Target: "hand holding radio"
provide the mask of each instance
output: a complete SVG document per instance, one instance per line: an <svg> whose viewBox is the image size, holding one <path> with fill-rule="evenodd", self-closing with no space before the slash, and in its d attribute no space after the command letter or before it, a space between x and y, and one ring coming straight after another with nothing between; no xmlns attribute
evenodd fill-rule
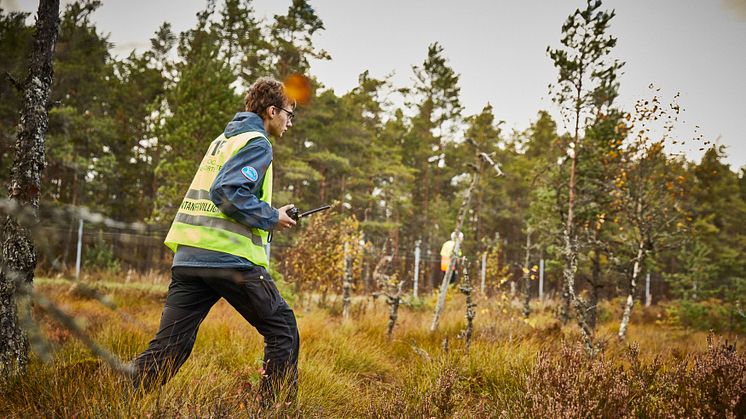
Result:
<svg viewBox="0 0 746 419"><path fill-rule="evenodd" d="M287 215L294 220L297 221L301 219L314 213L329 209L332 206L327 205L307 211L301 213L299 209L293 205L288 211L287 209Z"/></svg>

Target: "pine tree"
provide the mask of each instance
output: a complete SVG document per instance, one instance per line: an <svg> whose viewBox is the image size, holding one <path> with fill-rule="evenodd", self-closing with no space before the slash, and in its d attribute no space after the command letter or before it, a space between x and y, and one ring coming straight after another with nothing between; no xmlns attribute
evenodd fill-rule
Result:
<svg viewBox="0 0 746 419"><path fill-rule="evenodd" d="M578 266L577 222L576 217L577 183L577 161L583 149L580 144L581 130L589 116L596 114L612 101L616 94L616 75L623 64L609 58L609 54L616 44L616 38L607 34L608 25L616 13L599 10L602 4L600 0L588 0L584 10L579 9L569 16L562 28L561 48L554 50L548 47L547 51L559 73L553 100L560 105L565 117L574 124L573 140L569 145L568 155L570 161L567 208L565 220L564 240L566 265L564 273L565 290L562 297L574 306L576 317L583 334L587 350L593 351L592 332L587 322L582 304L576 294L575 278Z"/></svg>
<svg viewBox="0 0 746 419"><path fill-rule="evenodd" d="M621 111L608 107L613 104L610 101L606 107L602 107L603 111L596 114L591 124L587 128L583 139L582 158L577 165L577 190L580 197L576 205L576 226L579 256L579 267L588 285L588 298L581 301L583 305L589 327L595 331L597 317L597 309L602 290L609 287L608 273L611 268L607 263L612 252L613 231L610 227L612 223L607 222L616 216L612 201L612 194L621 163L623 139L628 129L624 123L624 115Z"/></svg>
<svg viewBox="0 0 746 419"><path fill-rule="evenodd" d="M285 15L276 15L275 20L270 27L270 65L269 69L276 78L283 79L292 74L306 74L309 68L309 59L326 60L332 58L326 51L317 49L313 42L313 35L318 31L324 29L323 22L309 3L305 0L294 0Z"/></svg>
<svg viewBox="0 0 746 419"><path fill-rule="evenodd" d="M157 133L161 153L156 175L159 180L157 197L151 217L154 222L167 223L172 219L191 181L208 144L221 133L236 112L242 110L240 98L231 87L236 79L227 63L221 60L218 35L208 20L215 10L209 7L198 14L198 22L195 28L182 34L177 48L180 60L174 66L174 81L166 92L161 114L163 118L162 127Z"/></svg>
<svg viewBox="0 0 746 419"><path fill-rule="evenodd" d="M743 257L743 243L746 243L746 225L742 222L746 217L746 201L743 197L743 176L740 177L730 169L729 165L722 161L726 155L724 146L713 146L706 151L699 164L691 166L691 198L689 204L692 219L691 226L698 245L710 260L712 272L711 281L699 283L700 296L708 294L737 299L733 292L735 283L740 283L746 279L746 262Z"/></svg>
<svg viewBox="0 0 746 419"><path fill-rule="evenodd" d="M275 73L271 68L271 54L272 44L266 37L267 29L263 21L256 18L250 0L226 0L220 12L220 18L216 25L216 31L220 39L220 44L222 49L221 54L230 66L233 74L241 80L244 87L250 86L257 77Z"/></svg>
<svg viewBox="0 0 746 419"><path fill-rule="evenodd" d="M484 239L493 237L497 231L493 228L499 225L493 221L499 212L511 202L500 196L505 189L505 179L498 179L493 176L481 176L479 184L474 193L474 213L472 223L464 227L464 235L469 238L464 243L464 255L475 255L485 250L478 247L483 245ZM501 138L500 122L495 121L495 117L492 106L488 103L481 112L466 119L466 130L465 137L473 140L480 150L492 155L498 161L505 163L505 153L499 149ZM452 180L445 186L450 190L446 195L454 194L466 187L463 181L454 182L455 179L461 180L469 170L468 164L473 164L473 148L465 142L451 143L446 146L446 173L445 178ZM446 230L452 230L450 223Z"/></svg>
<svg viewBox="0 0 746 419"><path fill-rule="evenodd" d="M106 37L99 33L90 20L90 15L101 5L100 1L71 2L63 13L55 59L55 71L56 75L52 89L52 102L55 106L49 111L50 125L47 141L49 166L45 174L45 183L52 186L44 191L44 198L54 202L90 207L98 211L106 211L109 201L105 197L106 184L111 177L109 171L112 167L114 158L111 147L117 140L111 108L111 81L114 77L109 50L111 46Z"/></svg>
<svg viewBox="0 0 746 419"><path fill-rule="evenodd" d="M442 185L448 182L439 169L445 162L443 152L445 143L454 139L448 137L460 123L462 107L459 96L461 90L458 85L459 75L449 66L442 46L434 42L428 48L427 57L421 65L412 67L415 78L410 100L412 104L416 103L417 113L412 120L411 129L404 142L403 153L405 164L416 170L417 178L413 185L412 194L413 202L420 203L405 231L408 245L421 238L424 250L436 254L436 249L449 233L445 228L445 223L455 218L455 212L459 203L454 204L452 196L441 196ZM425 270L425 275L430 278L431 287L437 282L435 264ZM433 231L439 232L436 237Z"/></svg>

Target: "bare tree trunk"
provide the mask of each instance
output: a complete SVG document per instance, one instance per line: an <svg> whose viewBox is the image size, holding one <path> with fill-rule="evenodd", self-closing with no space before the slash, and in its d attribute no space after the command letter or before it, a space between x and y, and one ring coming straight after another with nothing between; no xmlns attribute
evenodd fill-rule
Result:
<svg viewBox="0 0 746 419"><path fill-rule="evenodd" d="M343 319L345 320L349 319L349 314L351 302L352 271L352 266L349 247L346 242L344 245L344 268L343 291Z"/></svg>
<svg viewBox="0 0 746 419"><path fill-rule="evenodd" d="M602 287L600 253L600 249L596 248L595 251L595 256L591 258L591 283L590 298L588 303L587 316L587 321L589 326L592 330L596 330L597 316L597 307L599 299L600 290Z"/></svg>
<svg viewBox="0 0 746 419"><path fill-rule="evenodd" d="M381 295L386 296L386 302L389 306L389 320L387 326L387 338L391 338L394 329L398 318L398 309L401 301L402 289L404 281L399 279L395 273L393 277L385 273L393 262L394 255L386 255L385 250L386 246L384 246L384 250L381 258L377 264L373 272L373 276L379 287L379 292L373 294L376 298Z"/></svg>
<svg viewBox="0 0 746 419"><path fill-rule="evenodd" d="M618 338L621 340L625 339L626 335L626 331L628 326L634 302L634 295L636 291L637 284L637 280L641 271L641 267L645 256L645 244L643 239L641 238L638 244L637 254L634 263L632 272L629 279L629 292L626 300L623 314L618 334Z"/></svg>
<svg viewBox="0 0 746 419"><path fill-rule="evenodd" d="M390 285L391 288L396 288L393 292L387 295L387 302L390 306L389 319L387 330L387 336L390 340L398 317L398 310L401 300L402 288L404 281L397 278L397 283L395 287Z"/></svg>
<svg viewBox="0 0 746 419"><path fill-rule="evenodd" d="M28 362L28 337L19 325L19 309L25 317L24 311L30 310L29 304L16 304L21 294L20 288L32 285L37 256L27 225L34 225L38 220L38 210L41 186L41 178L45 163L44 140L48 125L47 107L52 83L52 55L58 32L59 20L59 0L40 1L32 49L29 60L29 70L24 83L24 101L20 116L20 130L17 139L8 198L20 205L30 217L22 225L12 216L6 216L2 228L2 264L0 268L0 377L4 377L23 369Z"/></svg>
<svg viewBox="0 0 746 419"><path fill-rule="evenodd" d="M569 321L570 313L570 306L574 305L575 291L575 274L577 271L577 245L575 235L574 220L576 184L577 159L579 136L579 123L581 111L582 72L581 75L581 84L576 87L577 91L577 95L575 111L575 121L574 138L571 159L570 177L568 187L568 204L567 215L564 233L564 240L565 268L563 271L563 310L562 315L563 325Z"/></svg>
<svg viewBox="0 0 746 419"><path fill-rule="evenodd" d="M576 320L581 332L586 352L591 355L596 354L596 348L593 342L593 332L586 320L586 309L581 301L575 292L575 273L577 270L577 245L574 238L570 238L565 236L566 246L566 256L567 264L565 268L564 273L566 284L565 292L567 293L570 305L575 313Z"/></svg>
<svg viewBox="0 0 746 419"><path fill-rule="evenodd" d="M576 192L577 157L579 150L579 121L581 113L581 98L582 84L576 87L578 97L576 101L575 116L575 128L573 148L571 156L571 164L569 184L567 217L564 234L564 240L565 268L563 272L564 282L563 298L566 309L562 316L565 321L569 316L569 305L574 309L576 320L581 331L586 352L595 355L596 349L593 343L593 333L586 320L586 310L575 292L575 275L577 271L578 257L577 240L574 223Z"/></svg>
<svg viewBox="0 0 746 419"><path fill-rule="evenodd" d="M502 176L503 174L498 165L485 153L479 150L476 143L472 140L467 138L466 142L472 145L476 150L476 163L474 167L475 170L469 187L459 210L456 227L454 231L454 245L450 262L442 281L439 296L430 330L435 332L440 315L444 307L448 287L460 249L461 241L461 233L471 199L478 185L482 167L486 165L495 170L498 176Z"/></svg>
<svg viewBox="0 0 746 419"><path fill-rule="evenodd" d="M471 340L473 333L473 320L475 317L475 309L476 305L472 299L472 287L470 278L468 274L467 261L465 257L462 260L462 283L460 290L466 297L466 315L465 315L467 322L466 328L462 333L466 341L466 350L468 354L470 347Z"/></svg>
<svg viewBox="0 0 746 419"><path fill-rule="evenodd" d="M574 280L577 269L577 246L575 242L574 231L574 206L575 200L576 166L577 161L576 156L576 150L574 150L572 155L569 185L569 192L567 216L564 234L565 269L563 270L564 282L564 288L563 297L566 308L571 304L575 288ZM576 123L575 143L577 147L578 132L578 128ZM569 310L567 310L565 320L569 317Z"/></svg>
<svg viewBox="0 0 746 419"><path fill-rule="evenodd" d="M468 207L473 193L479 180L479 171L477 170L474 174L470 185L460 208L456 227L454 231L455 235L451 259L441 284L440 292L430 330L435 331L441 314L444 307L449 283L453 273L460 249L461 243L460 235L467 212Z"/></svg>
<svg viewBox="0 0 746 419"><path fill-rule="evenodd" d="M570 313L571 309L570 300L570 292L569 294L566 278L563 270L563 276L561 300L560 313L560 319L563 325L567 325L570 319Z"/></svg>

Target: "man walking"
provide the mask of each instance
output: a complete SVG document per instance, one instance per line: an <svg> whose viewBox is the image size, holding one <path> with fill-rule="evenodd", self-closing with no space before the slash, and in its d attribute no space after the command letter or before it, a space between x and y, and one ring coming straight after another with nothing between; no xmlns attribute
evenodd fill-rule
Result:
<svg viewBox="0 0 746 419"><path fill-rule="evenodd" d="M144 352L137 356L133 362L136 384L149 387L159 382L163 384L176 373L190 355L200 325L213 305L221 298L225 298L264 338L264 376L261 387L265 396L271 396L285 379L290 383L292 392L297 386L297 367L299 348L299 337L294 313L281 296L268 272L268 258L266 249L269 233L277 227L290 228L296 223L286 214L293 204L276 209L271 206L272 186L272 147L267 135L279 138L292 124L294 102L287 95L282 83L270 78L261 78L251 86L245 98L245 112L239 112L228 124L222 134L211 143L181 204L164 243L175 252L171 280L158 332Z"/></svg>

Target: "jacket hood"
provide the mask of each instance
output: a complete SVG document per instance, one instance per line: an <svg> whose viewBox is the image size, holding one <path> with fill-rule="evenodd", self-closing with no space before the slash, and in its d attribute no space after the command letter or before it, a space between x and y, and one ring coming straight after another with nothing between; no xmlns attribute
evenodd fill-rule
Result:
<svg viewBox="0 0 746 419"><path fill-rule="evenodd" d="M228 123L224 131L225 138L229 138L246 132L250 132L254 131L262 133L267 138L267 134L264 129L263 120L257 114L250 112L239 112L234 117L232 121Z"/></svg>

